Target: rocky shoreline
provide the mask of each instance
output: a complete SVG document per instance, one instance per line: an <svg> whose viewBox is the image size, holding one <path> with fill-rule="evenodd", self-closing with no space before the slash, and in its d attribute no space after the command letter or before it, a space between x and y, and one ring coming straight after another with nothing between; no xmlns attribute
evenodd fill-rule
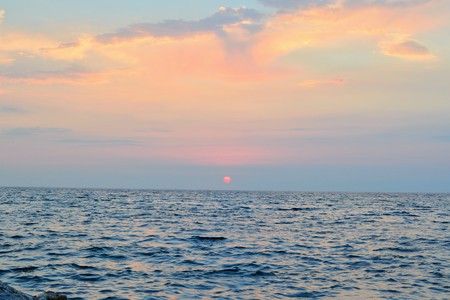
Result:
<svg viewBox="0 0 450 300"><path fill-rule="evenodd" d="M3 300L67 300L66 296L49 291L44 293L37 296L32 296L15 289L8 285L0 281L0 299Z"/></svg>

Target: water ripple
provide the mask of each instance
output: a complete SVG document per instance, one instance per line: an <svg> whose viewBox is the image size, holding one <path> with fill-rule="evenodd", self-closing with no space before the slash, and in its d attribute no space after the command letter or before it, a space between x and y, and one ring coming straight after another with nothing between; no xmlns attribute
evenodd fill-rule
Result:
<svg viewBox="0 0 450 300"><path fill-rule="evenodd" d="M46 290L64 291L71 299L251 299L284 299L288 298L313 299L445 299L450 293L450 196L446 194L369 194L207 191L182 191L0 188L0 280L16 285L33 294Z"/></svg>

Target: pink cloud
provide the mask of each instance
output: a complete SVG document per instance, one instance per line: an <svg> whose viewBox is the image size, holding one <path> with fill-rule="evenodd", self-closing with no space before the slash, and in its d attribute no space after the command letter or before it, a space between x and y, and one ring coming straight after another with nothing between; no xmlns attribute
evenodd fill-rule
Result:
<svg viewBox="0 0 450 300"><path fill-rule="evenodd" d="M57 43L57 42L41 35L37 35L35 34L31 35L24 33L19 33L6 33L0 35L0 64L13 65L17 59L23 58L27 58L31 59L42 56L42 47L54 47Z"/></svg>
<svg viewBox="0 0 450 300"><path fill-rule="evenodd" d="M409 38L441 23L440 17L430 16L426 8L432 4L411 5L399 7L386 5L375 5L372 0L371 5L316 5L304 7L299 10L272 16L264 16L255 10L246 8L221 8L209 17L195 21L170 20L159 23L141 23L118 29L114 32L100 35L82 35L75 42L62 43L43 37L14 33L0 36L0 63L12 65L18 58L40 59L43 70L20 77L2 75L4 80L43 84L55 82L66 83L106 82L114 76L130 76L139 80L155 81L171 86L181 78L204 78L221 82L255 82L295 76L301 73L301 68L280 64L278 59L301 48L319 48L326 49L351 40L354 46L371 44L375 48L379 46L382 54L407 58L429 58L434 56L424 46ZM43 76L45 67L43 59L52 60L59 65L64 61L67 65L60 70L60 74ZM300 86L314 86L320 84L336 84L327 79L317 82L313 79L306 79ZM92 71L67 72L73 62ZM265 1L272 6L276 1Z"/></svg>
<svg viewBox="0 0 450 300"><path fill-rule="evenodd" d="M89 85L94 84L102 83L107 81L108 76L104 73L76 72L69 70L56 73L37 73L31 74L24 76L0 76L0 82L7 83L21 83L37 85L67 84Z"/></svg>
<svg viewBox="0 0 450 300"><path fill-rule="evenodd" d="M428 2L431 0L300 0L257 0L264 5L284 10L291 10L306 9L311 7L315 7L332 6L339 5L349 7L386 6L384 7L399 7L412 6Z"/></svg>
<svg viewBox="0 0 450 300"><path fill-rule="evenodd" d="M299 82L298 81L298 86L302 88L314 88L326 85L330 85L339 86L344 84L345 80L342 78L334 78L330 79L313 79L303 80Z"/></svg>
<svg viewBox="0 0 450 300"><path fill-rule="evenodd" d="M390 43L383 43L381 46L382 51L385 55L398 57L407 59L422 60L426 60L435 59L435 56L431 54L428 48L416 41L412 40L403 40L405 41Z"/></svg>
<svg viewBox="0 0 450 300"><path fill-rule="evenodd" d="M9 57L7 54L1 53L0 54L0 64L10 64L14 62L14 58Z"/></svg>
<svg viewBox="0 0 450 300"><path fill-rule="evenodd" d="M433 6L427 4L400 7L378 6L328 6L305 9L290 13L279 14L267 23L266 29L260 33L260 38L254 48L254 55L266 60L272 60L289 53L304 48L329 48L342 41L359 41L363 46L370 42L376 48L379 43L402 37L408 37L440 26L446 17L445 15L432 15Z"/></svg>

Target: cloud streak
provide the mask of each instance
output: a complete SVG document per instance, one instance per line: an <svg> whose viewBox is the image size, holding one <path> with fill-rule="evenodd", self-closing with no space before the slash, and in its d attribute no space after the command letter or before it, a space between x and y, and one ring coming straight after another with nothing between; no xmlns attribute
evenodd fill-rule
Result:
<svg viewBox="0 0 450 300"><path fill-rule="evenodd" d="M426 3L432 0L257 0L264 5L279 9L283 11L290 10L307 9L313 7L335 6L348 7L365 7L369 6L373 7L375 6L398 7L403 7L421 4Z"/></svg>
<svg viewBox="0 0 450 300"><path fill-rule="evenodd" d="M14 128L4 131L5 136L16 137L36 136L47 135L64 134L72 132L70 131L72 130L65 128L64 128L42 127L21 127L17 128Z"/></svg>
<svg viewBox="0 0 450 300"><path fill-rule="evenodd" d="M136 140L125 138L98 138L92 137L74 136L74 131L68 128L50 127L16 127L4 131L2 136L12 138L34 138L38 137L41 138L45 137L50 138L52 142L61 144L85 146L133 146L141 144ZM3 109L12 113L16 113L17 109L13 107L7 107ZM0 115L2 111L2 107L0 107ZM22 111L18 111L17 113L22 113Z"/></svg>
<svg viewBox="0 0 450 300"><path fill-rule="evenodd" d="M435 56L431 54L428 48L416 41L412 40L404 40L404 41L393 43L382 43L380 47L381 47L382 51L385 55L398 57L407 59L420 60L426 60L435 59Z"/></svg>
<svg viewBox="0 0 450 300"><path fill-rule="evenodd" d="M337 1L333 0L259 0L259 2L266 6L273 7L279 9L302 9L311 7L316 6L321 6L328 5Z"/></svg>
<svg viewBox="0 0 450 300"><path fill-rule="evenodd" d="M42 57L43 53L42 48L48 48L55 47L59 43L47 37L36 34L32 34L20 33L14 32L16 33L2 33L0 36L0 64L6 64L10 65L14 63L19 59L27 58L29 59L38 58Z"/></svg>
<svg viewBox="0 0 450 300"><path fill-rule="evenodd" d="M261 28L261 22L264 17L261 13L254 9L244 7L236 8L229 8L221 7L218 11L211 16L197 21L171 20L167 20L160 23L142 23L131 25L125 28L122 28L113 33L103 34L96 37L96 41L103 43L112 43L135 38L154 37L160 38L164 37L181 38L186 36L204 33L214 33L219 36L223 36L227 35L227 28L231 26L237 27L245 32L252 33L259 31Z"/></svg>
<svg viewBox="0 0 450 300"><path fill-rule="evenodd" d="M89 70L79 65L73 64L63 68L53 67L45 65L27 69L16 69L13 67L6 70L0 71L0 80L4 82L16 83L39 84L43 85L54 84L93 84L104 81L104 79L101 72L97 72Z"/></svg>
<svg viewBox="0 0 450 300"><path fill-rule="evenodd" d="M140 143L136 141L129 139L108 139L88 138L69 138L65 139L62 139L58 140L58 142L66 144L84 145L97 146L128 146L137 145Z"/></svg>
<svg viewBox="0 0 450 300"><path fill-rule="evenodd" d="M22 114L26 113L26 110L23 109L15 106L4 105L0 105L0 114Z"/></svg>
<svg viewBox="0 0 450 300"><path fill-rule="evenodd" d="M327 85L339 86L344 84L345 80L342 78L335 78L331 79L322 79L324 80L318 79L313 79L303 80L298 83L298 87L303 88L317 88L322 86Z"/></svg>

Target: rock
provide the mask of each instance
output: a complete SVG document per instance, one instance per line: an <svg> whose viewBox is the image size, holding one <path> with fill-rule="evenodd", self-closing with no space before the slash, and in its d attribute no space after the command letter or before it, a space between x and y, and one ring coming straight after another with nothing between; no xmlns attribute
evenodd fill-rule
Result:
<svg viewBox="0 0 450 300"><path fill-rule="evenodd" d="M63 295L59 294L49 291L33 298L33 300L67 300L67 297Z"/></svg>
<svg viewBox="0 0 450 300"><path fill-rule="evenodd" d="M0 281L0 299L5 300L33 300L33 297L17 290L4 283Z"/></svg>
<svg viewBox="0 0 450 300"><path fill-rule="evenodd" d="M66 296L49 291L34 297L32 296L17 290L4 283L0 281L0 299L3 300L67 300Z"/></svg>

